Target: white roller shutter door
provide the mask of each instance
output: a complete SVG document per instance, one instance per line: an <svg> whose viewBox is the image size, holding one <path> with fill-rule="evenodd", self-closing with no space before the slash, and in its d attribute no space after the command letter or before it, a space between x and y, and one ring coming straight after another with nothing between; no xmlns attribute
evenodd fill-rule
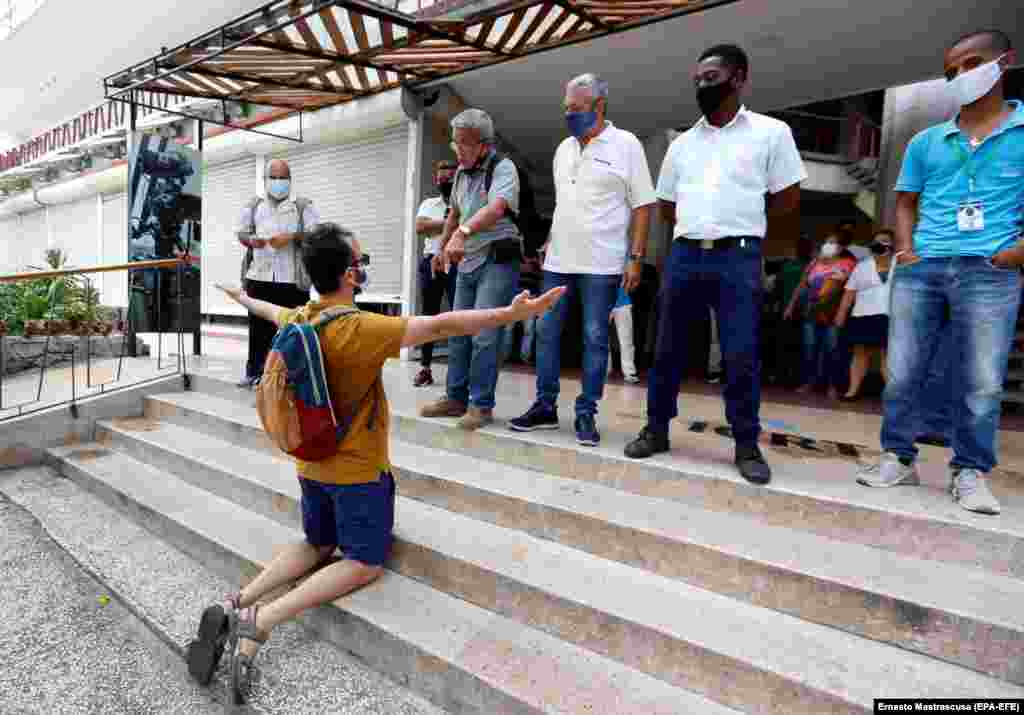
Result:
<svg viewBox="0 0 1024 715"><path fill-rule="evenodd" d="M99 264L99 209L95 195L72 203L55 205L47 208L50 237L50 247L62 250L67 258L68 265L77 268L93 266Z"/></svg>
<svg viewBox="0 0 1024 715"><path fill-rule="evenodd" d="M360 140L341 145L320 147L292 152L285 156L292 169L293 195L311 199L323 221L335 222L353 232L372 260L372 282L367 293L400 296L402 287L402 270L405 224L405 195L408 154L408 125L403 125L370 134Z"/></svg>
<svg viewBox="0 0 1024 715"><path fill-rule="evenodd" d="M25 246L21 234L20 217L16 215L0 221L0 274L7 274L19 272L26 266Z"/></svg>
<svg viewBox="0 0 1024 715"><path fill-rule="evenodd" d="M106 265L127 263L127 199L125 193L103 197L102 214L102 254L100 262ZM101 301L103 305L118 307L127 307L128 291L128 271L120 271L101 274Z"/></svg>
<svg viewBox="0 0 1024 715"><path fill-rule="evenodd" d="M251 158L210 167L204 178L203 191L201 265L202 286L201 313L206 314L245 315L245 310L230 300L214 287L217 282L236 286L240 280L240 271L243 254L235 234L239 215L246 202L252 197L261 193L258 178L258 160Z"/></svg>
<svg viewBox="0 0 1024 715"><path fill-rule="evenodd" d="M21 215L21 235L24 246L22 255L26 265L41 268L45 267L45 253L48 246L47 218L45 208L40 210L27 213Z"/></svg>

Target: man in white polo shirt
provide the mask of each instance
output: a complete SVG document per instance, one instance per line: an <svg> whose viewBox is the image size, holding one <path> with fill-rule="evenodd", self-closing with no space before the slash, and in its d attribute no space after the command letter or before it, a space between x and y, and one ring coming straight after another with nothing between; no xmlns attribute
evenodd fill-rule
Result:
<svg viewBox="0 0 1024 715"><path fill-rule="evenodd" d="M738 97L748 78L749 62L743 50L733 45L719 45L702 53L692 76L703 118L671 144L662 167L657 189L662 218L673 228L674 239L663 279L661 321L648 390L648 422L638 438L626 447L625 454L634 459L669 451L669 423L677 414L677 399L685 366L687 321L699 317L709 304L715 310L726 375L726 413L736 444L735 462L744 479L761 485L770 481L771 471L758 447L760 432L760 319L763 296L761 242L767 230L767 216L793 211L799 206L800 182L807 177L790 129L783 122L746 110Z"/></svg>
<svg viewBox="0 0 1024 715"><path fill-rule="evenodd" d="M568 82L565 100L566 121L571 135L559 145L554 158L556 205L544 268L543 291L566 285L570 296L579 295L583 310L583 386L575 405L575 430L579 444L595 447L601 440L595 421L597 405L603 394L609 356L609 319L621 286L630 293L639 285L652 205L656 198L644 150L636 136L606 121L609 84L594 74L585 74ZM537 392L535 404L522 416L509 422L511 430L558 429L557 402L559 391L561 334L571 304L565 299L539 320L537 340Z"/></svg>

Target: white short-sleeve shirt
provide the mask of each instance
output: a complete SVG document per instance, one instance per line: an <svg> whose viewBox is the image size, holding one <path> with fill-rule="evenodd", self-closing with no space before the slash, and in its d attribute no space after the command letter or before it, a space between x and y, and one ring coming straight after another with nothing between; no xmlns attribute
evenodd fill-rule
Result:
<svg viewBox="0 0 1024 715"><path fill-rule="evenodd" d="M609 121L603 131L583 148L575 137L566 138L557 149L554 159L554 177L556 192L556 204L544 269L553 273L615 275L623 272L628 246L632 209L655 203L654 187L643 146L634 134L617 128Z"/></svg>
<svg viewBox="0 0 1024 715"><path fill-rule="evenodd" d="M864 317L876 315L888 315L889 311L890 291L889 275L885 276L884 282L879 274L875 258L871 256L859 262L845 285L845 289L857 292L852 313L852 317Z"/></svg>
<svg viewBox="0 0 1024 715"><path fill-rule="evenodd" d="M423 200L417 213L417 218L423 218L436 221L444 221L446 218L446 213L448 209L448 205L440 195ZM424 256L432 256L440 253L441 235L437 234L425 237Z"/></svg>
<svg viewBox="0 0 1024 715"><path fill-rule="evenodd" d="M263 198L254 211L246 206L240 213L236 233L255 229L255 238L268 239L282 233L296 233L299 229L298 208L294 200L289 199L274 206L270 200ZM288 245L278 249L269 246L253 249L253 260L246 277L250 280L280 283L295 283L293 252L297 249L293 240ZM313 229L321 220L314 206L310 203L304 210L303 227L307 232Z"/></svg>
<svg viewBox="0 0 1024 715"><path fill-rule="evenodd" d="M806 179L807 175L790 128L782 121L750 111L743 107L727 126L719 128L702 119L672 142L662 165L657 187L657 198L675 203L676 220L674 236L697 240L708 240L739 236L764 237L767 227L765 195L777 193Z"/></svg>

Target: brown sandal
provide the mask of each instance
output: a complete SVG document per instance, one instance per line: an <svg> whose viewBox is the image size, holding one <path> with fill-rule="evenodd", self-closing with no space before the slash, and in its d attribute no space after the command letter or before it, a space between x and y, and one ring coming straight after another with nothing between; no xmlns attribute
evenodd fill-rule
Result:
<svg viewBox="0 0 1024 715"><path fill-rule="evenodd" d="M247 640L262 644L268 639L256 628L256 618L258 606L237 610L232 615L230 621L229 651L231 655L231 692L236 705L243 705L252 693L254 683L258 680L258 670L254 663L255 655L249 656L240 652L241 640Z"/></svg>

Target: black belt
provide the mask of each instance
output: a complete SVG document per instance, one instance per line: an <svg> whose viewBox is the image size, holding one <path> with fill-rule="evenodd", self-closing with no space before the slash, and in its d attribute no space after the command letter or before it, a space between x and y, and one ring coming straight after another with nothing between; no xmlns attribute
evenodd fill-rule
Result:
<svg viewBox="0 0 1024 715"><path fill-rule="evenodd" d="M726 237L710 240L701 240L691 239L684 236L679 236L675 240L688 245L692 245L706 251L715 251L726 250L739 247L745 247L748 245L757 245L762 241L761 237L753 236L746 236Z"/></svg>

